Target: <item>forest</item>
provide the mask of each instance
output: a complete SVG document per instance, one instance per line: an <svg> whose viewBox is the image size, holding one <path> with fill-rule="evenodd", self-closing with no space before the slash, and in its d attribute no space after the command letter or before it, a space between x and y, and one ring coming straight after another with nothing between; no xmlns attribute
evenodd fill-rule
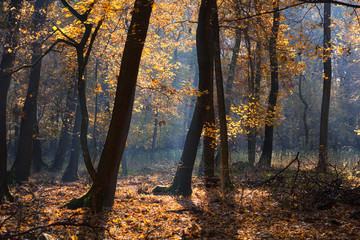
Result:
<svg viewBox="0 0 360 240"><path fill-rule="evenodd" d="M187 0L1 0L0 8L0 239L333 239L360 239L360 90L360 37L360 0L201 0L197 1Z"/></svg>

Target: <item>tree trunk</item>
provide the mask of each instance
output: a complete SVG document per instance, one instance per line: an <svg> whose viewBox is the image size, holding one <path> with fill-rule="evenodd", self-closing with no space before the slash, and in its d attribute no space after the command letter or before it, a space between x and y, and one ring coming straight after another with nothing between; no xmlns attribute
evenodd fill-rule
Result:
<svg viewBox="0 0 360 240"><path fill-rule="evenodd" d="M69 145L71 128L74 117L74 113L76 109L77 94L75 81L71 83L67 92L65 107L65 112L62 118L62 126L59 139L58 144L55 155L54 160L50 169L52 171L60 171L63 167L67 153Z"/></svg>
<svg viewBox="0 0 360 240"><path fill-rule="evenodd" d="M95 106L94 117L93 136L93 164L95 164L97 160L98 151L97 150L97 122L98 108L98 104L99 100L98 91L96 91L95 94ZM98 71L99 61L97 58L95 66L95 82L97 88L98 86Z"/></svg>
<svg viewBox="0 0 360 240"><path fill-rule="evenodd" d="M327 168L328 160L328 123L330 102L331 84L331 77L332 73L331 64L331 30L330 26L331 22L331 3L324 3L324 24L323 57L324 68L323 89L323 93L321 110L320 131L319 161L318 162L317 169L322 172L326 172Z"/></svg>
<svg viewBox="0 0 360 240"><path fill-rule="evenodd" d="M96 176L96 180L89 191L81 199L75 199L66 206L72 208L77 208L85 205L90 206L97 211L101 211L103 207L110 207L113 205L116 187L118 172L125 146L131 120L135 91L141 56L147 33L153 2L153 0L136 0L134 4L134 9L124 49L119 75L113 112L107 137L100 159Z"/></svg>
<svg viewBox="0 0 360 240"><path fill-rule="evenodd" d="M18 15L22 5L23 0L12 0L9 7L10 10L8 14L8 33L6 34L4 44L0 66L0 203L5 199L12 200L12 197L7 186L6 172L7 170L7 137L6 120L7 98L8 91L10 84L11 78L11 74L6 74L13 68L15 61L16 48L18 43L19 24L17 20L17 15Z"/></svg>
<svg viewBox="0 0 360 240"><path fill-rule="evenodd" d="M154 123L154 127L152 139L152 143L151 156L151 160L154 160L154 155L156 150L156 146L157 134L159 119L158 121L158 111L156 108L155 110Z"/></svg>
<svg viewBox="0 0 360 240"><path fill-rule="evenodd" d="M271 88L270 90L268 106L266 118L264 142L261 156L258 165L260 167L271 168L271 163L273 147L273 125L275 112L275 108L277 103L277 98L279 86L278 68L277 49L277 40L279 29L280 17L279 4L279 0L277 0L272 4L274 5L273 24L269 44L269 51L271 78Z"/></svg>
<svg viewBox="0 0 360 240"><path fill-rule="evenodd" d="M230 114L231 101L231 97L233 85L234 80L235 76L236 65L239 53L241 41L241 31L237 29L236 31L235 42L232 53L232 56L229 67L229 71L227 80L225 88L225 106L226 114Z"/></svg>
<svg viewBox="0 0 360 240"><path fill-rule="evenodd" d="M40 172L46 164L43 162L42 153L41 143L40 139L38 122L36 118L34 124L34 135L32 139L33 139L33 149L32 153L33 165L34 172Z"/></svg>
<svg viewBox="0 0 360 240"><path fill-rule="evenodd" d="M80 141L79 136L81 121L81 112L79 104L77 104L75 116L75 121L73 129L71 144L70 159L67 167L63 175L62 180L64 182L70 182L77 181L78 179L78 165L80 154Z"/></svg>
<svg viewBox="0 0 360 240"><path fill-rule="evenodd" d="M209 180L215 176L215 172L214 167L215 161L214 156L215 158L215 149L216 137L214 133L216 127L215 122L215 117L213 97L213 84L211 84L209 91L209 99L210 103L209 106L209 110L205 120L203 142L202 157L199 168L199 174L201 170L204 172L199 175L201 175L202 174L205 178L206 181ZM202 166L202 170L201 169Z"/></svg>
<svg viewBox="0 0 360 240"><path fill-rule="evenodd" d="M196 157L199 142L202 130L205 122L206 116L208 113L207 107L209 104L209 94L204 93L209 90L212 83L213 85L212 48L211 28L210 23L212 11L212 0L202 0L199 13L197 33L196 36L196 42L198 59L199 73L199 90L202 94L199 95L196 102L194 112L185 143L181 158L174 178L171 185L168 187L162 187L158 186L153 189L153 194L173 194L185 196L190 196L192 193L191 185L193 168Z"/></svg>
<svg viewBox="0 0 360 240"><path fill-rule="evenodd" d="M248 93L248 105L249 109L247 114L249 119L251 119L256 117L252 115L254 108L256 108L255 101L255 68L253 60L253 56L251 46L251 42L250 37L248 33L248 28L245 28L244 31L245 41L247 50L248 58ZM247 123L250 125L246 126L247 132L248 150L248 162L254 165L255 161L256 138L256 125L254 125Z"/></svg>
<svg viewBox="0 0 360 240"><path fill-rule="evenodd" d="M304 132L305 136L305 148L306 150L308 146L309 136L309 128L307 122L307 116L308 108L309 108L308 104L305 99L302 93L302 87L303 79L306 77L302 74L300 74L299 79L299 97L304 106L303 115Z"/></svg>
<svg viewBox="0 0 360 240"><path fill-rule="evenodd" d="M23 109L23 114L21 118L19 142L16 156L14 164L12 168L14 171L17 181L26 181L30 175L30 171L32 162L33 140L34 126L36 120L37 98L40 80L41 68L41 60L36 65L31 68L30 77L27 93ZM33 33L36 33L40 31L46 19L46 11L42 11L46 8L47 0L37 0L35 3L33 18ZM40 39L32 43L32 63L36 62L41 57L42 53L41 47L42 45Z"/></svg>
<svg viewBox="0 0 360 240"><path fill-rule="evenodd" d="M221 65L220 50L220 37L219 28L218 13L217 2L213 0L213 9L212 18L214 37L213 41L214 43L214 56L215 68L216 84L218 104L219 117L220 133L220 153L221 185L223 190L226 190L232 188L229 172L229 153L228 144L227 125L226 116L225 101L223 81L223 77Z"/></svg>

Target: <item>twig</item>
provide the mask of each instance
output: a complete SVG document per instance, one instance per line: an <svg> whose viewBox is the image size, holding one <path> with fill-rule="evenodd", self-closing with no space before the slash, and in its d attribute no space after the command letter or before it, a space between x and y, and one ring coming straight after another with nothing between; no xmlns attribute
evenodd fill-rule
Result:
<svg viewBox="0 0 360 240"><path fill-rule="evenodd" d="M291 166L295 161L299 161L298 159L299 153L300 152L298 152L295 158L295 159L292 160L286 167L281 170L276 174L267 180L264 181L260 184L263 185L264 185L270 182L275 179L283 172Z"/></svg>

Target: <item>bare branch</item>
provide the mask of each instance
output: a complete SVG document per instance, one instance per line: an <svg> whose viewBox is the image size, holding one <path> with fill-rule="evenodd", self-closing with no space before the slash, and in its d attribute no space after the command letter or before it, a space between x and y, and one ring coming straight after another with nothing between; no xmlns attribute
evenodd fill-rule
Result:
<svg viewBox="0 0 360 240"><path fill-rule="evenodd" d="M300 0L301 2L306 3L329 3L337 5L340 5L353 8L360 8L360 5L348 3L340 1L334 0Z"/></svg>
<svg viewBox="0 0 360 240"><path fill-rule="evenodd" d="M58 31L66 38L71 42L76 45L77 44L78 44L76 41L63 32L60 27L58 27L56 23L51 20L48 20L57 28L56 31Z"/></svg>
<svg viewBox="0 0 360 240"><path fill-rule="evenodd" d="M28 68L34 67L37 63L38 63L59 43L64 43L70 45L74 47L76 47L76 45L71 42L68 41L63 39L57 39L40 57L34 62L31 64L24 65L2 75L3 77L11 75L23 69Z"/></svg>
<svg viewBox="0 0 360 240"><path fill-rule="evenodd" d="M83 23L87 21L88 17L97 1L98 0L95 0L90 4L88 8L84 14L81 14L77 11L65 0L61 0L61 1L66 8L78 19Z"/></svg>
<svg viewBox="0 0 360 240"><path fill-rule="evenodd" d="M65 0L61 0L62 3L65 7L66 8L77 18L82 22L85 22L87 19L88 18L82 15L78 12Z"/></svg>
<svg viewBox="0 0 360 240"><path fill-rule="evenodd" d="M85 65L86 65L90 56L90 53L94 42L100 28L104 20L104 15L101 20L98 23L92 35L91 36L91 37L88 49L87 50L84 61L85 61Z"/></svg>

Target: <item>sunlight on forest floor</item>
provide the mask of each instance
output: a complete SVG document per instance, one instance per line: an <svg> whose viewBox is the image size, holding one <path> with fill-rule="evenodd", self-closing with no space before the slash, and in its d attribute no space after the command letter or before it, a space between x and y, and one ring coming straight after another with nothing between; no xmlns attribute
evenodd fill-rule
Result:
<svg viewBox="0 0 360 240"><path fill-rule="evenodd" d="M165 184L170 181L172 176L167 174L163 175L131 176L119 179L115 202L113 209L99 214L93 214L87 209L70 210L59 208L72 198L81 196L89 186L85 180L69 184L54 180L53 176L43 175L31 180L28 184L11 188L16 198L14 203L7 203L0 206L0 222L1 232L0 239L36 239L41 233L45 232L57 239L285 239L360 239L360 225L358 221L350 218L351 212L355 209L345 205L338 204L327 210L310 209L305 210L293 205L278 201L282 194L275 196L263 188L251 188L241 183L240 179L234 179L237 191L225 196L217 189L206 190L204 185L199 179L194 179L193 186L193 194L191 198L187 198L167 196L155 196L151 194L151 189L158 184Z"/></svg>

